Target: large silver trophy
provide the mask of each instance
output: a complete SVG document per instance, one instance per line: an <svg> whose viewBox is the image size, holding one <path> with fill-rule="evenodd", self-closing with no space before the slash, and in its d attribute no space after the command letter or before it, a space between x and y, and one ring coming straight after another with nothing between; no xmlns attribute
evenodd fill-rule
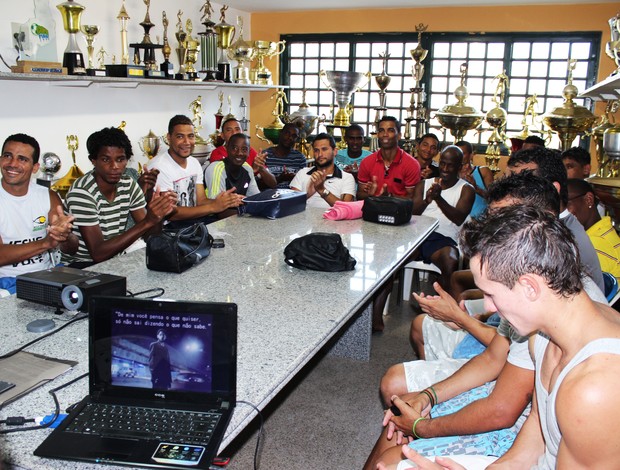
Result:
<svg viewBox="0 0 620 470"><path fill-rule="evenodd" d="M365 74L357 72L347 71L329 71L321 70L319 75L324 84L336 94L336 99L339 108L333 120L333 126L342 128L350 126L350 117L352 113L350 102L352 94L366 85L372 76L369 71ZM361 85L363 77L367 77L365 85Z"/></svg>

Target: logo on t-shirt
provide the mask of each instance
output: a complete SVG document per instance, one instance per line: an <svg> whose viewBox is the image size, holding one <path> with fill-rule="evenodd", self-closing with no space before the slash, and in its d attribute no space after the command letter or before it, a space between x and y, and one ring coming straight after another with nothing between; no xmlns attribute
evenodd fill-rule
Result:
<svg viewBox="0 0 620 470"><path fill-rule="evenodd" d="M42 215L37 217L33 220L33 232L43 230L45 230L47 226L47 217Z"/></svg>
<svg viewBox="0 0 620 470"><path fill-rule="evenodd" d="M174 181L173 186L174 191L177 193L178 197L177 205L184 207L196 207L196 185L197 175L192 175L181 179Z"/></svg>

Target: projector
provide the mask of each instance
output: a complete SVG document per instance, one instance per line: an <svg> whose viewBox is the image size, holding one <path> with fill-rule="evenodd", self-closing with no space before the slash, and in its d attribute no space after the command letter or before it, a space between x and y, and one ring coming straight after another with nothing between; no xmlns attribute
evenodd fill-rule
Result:
<svg viewBox="0 0 620 470"><path fill-rule="evenodd" d="M126 278L119 276L66 267L56 267L50 269L23 274L16 277L16 294L17 298L55 307L61 309L87 311L90 297L96 295L119 296L126 296Z"/></svg>

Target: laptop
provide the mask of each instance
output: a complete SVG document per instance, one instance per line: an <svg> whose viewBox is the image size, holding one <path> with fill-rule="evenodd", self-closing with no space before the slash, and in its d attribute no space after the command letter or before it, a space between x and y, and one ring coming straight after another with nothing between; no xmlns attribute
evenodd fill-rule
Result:
<svg viewBox="0 0 620 470"><path fill-rule="evenodd" d="M236 404L237 305L232 303L151 300L126 297L93 296L89 305L89 393L33 453L37 456L80 461L159 468L185 468L208 469L216 454Z"/></svg>

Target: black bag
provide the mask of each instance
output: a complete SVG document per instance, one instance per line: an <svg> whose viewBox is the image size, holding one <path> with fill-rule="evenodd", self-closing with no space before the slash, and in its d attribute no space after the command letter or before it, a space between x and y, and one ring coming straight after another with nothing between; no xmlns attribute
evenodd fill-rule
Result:
<svg viewBox="0 0 620 470"><path fill-rule="evenodd" d="M255 195L244 198L244 204L238 208L240 214L247 214L274 219L283 217L301 212L305 210L307 196L305 192L288 189L267 189Z"/></svg>
<svg viewBox="0 0 620 470"><path fill-rule="evenodd" d="M356 260L350 256L348 249L345 247L339 234L331 233L323 233L317 232L300 237L292 241L284 249L285 262L289 265L304 270L308 269L312 270L332 272L345 271L353 270L356 264Z"/></svg>
<svg viewBox="0 0 620 470"><path fill-rule="evenodd" d="M413 201L410 199L405 199L397 197L392 197L383 196L379 197L369 197L364 200L364 204L362 210L362 220L392 225L401 225L409 222L412 216L413 206Z"/></svg>
<svg viewBox="0 0 620 470"><path fill-rule="evenodd" d="M164 228L161 233L149 236L146 242L146 264L148 269L158 271L180 273L201 262L209 256L213 240L205 224L197 223L188 227L175 229Z"/></svg>

